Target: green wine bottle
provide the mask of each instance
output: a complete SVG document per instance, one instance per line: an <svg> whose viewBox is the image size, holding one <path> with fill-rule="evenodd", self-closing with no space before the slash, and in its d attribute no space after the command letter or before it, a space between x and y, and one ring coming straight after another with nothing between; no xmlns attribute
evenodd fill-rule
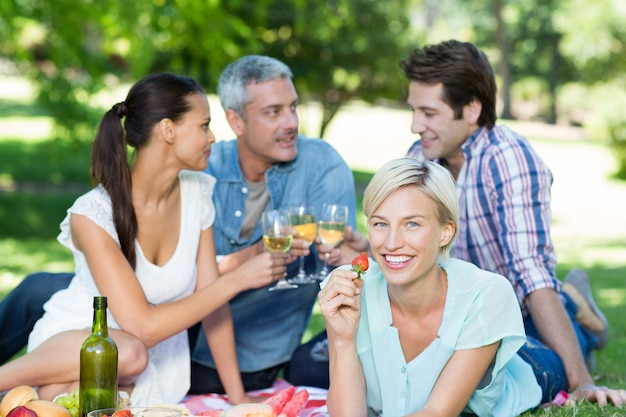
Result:
<svg viewBox="0 0 626 417"><path fill-rule="evenodd" d="M95 296L93 303L94 312L91 335L83 342L80 353L79 409L79 417L85 417L89 411L100 409L117 407L118 394L117 389L117 375L118 353L117 346L108 334L107 319L107 297Z"/></svg>

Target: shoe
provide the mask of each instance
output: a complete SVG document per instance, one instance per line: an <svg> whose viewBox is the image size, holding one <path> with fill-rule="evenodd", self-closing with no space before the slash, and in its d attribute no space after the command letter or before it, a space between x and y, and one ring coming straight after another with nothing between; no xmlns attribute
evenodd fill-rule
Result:
<svg viewBox="0 0 626 417"><path fill-rule="evenodd" d="M604 348L608 340L609 324L607 320L594 301L589 281L589 277L585 271L579 269L575 269L570 271L563 281L572 285L577 290L587 303L597 317L603 324L603 329L598 331L589 330L597 339L597 346L594 348L600 350Z"/></svg>

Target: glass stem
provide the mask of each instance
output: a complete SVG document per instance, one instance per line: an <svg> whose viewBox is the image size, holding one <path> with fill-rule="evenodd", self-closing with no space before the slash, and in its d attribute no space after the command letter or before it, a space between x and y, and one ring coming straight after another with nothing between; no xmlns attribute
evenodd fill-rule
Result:
<svg viewBox="0 0 626 417"><path fill-rule="evenodd" d="M298 275L299 277L303 277L306 275L304 270L305 258L306 257L302 256L300 258L300 263Z"/></svg>
<svg viewBox="0 0 626 417"><path fill-rule="evenodd" d="M322 270L320 274L320 279L325 279L328 274L329 270L328 269L328 260L330 256L330 253L325 253L324 260L324 264Z"/></svg>

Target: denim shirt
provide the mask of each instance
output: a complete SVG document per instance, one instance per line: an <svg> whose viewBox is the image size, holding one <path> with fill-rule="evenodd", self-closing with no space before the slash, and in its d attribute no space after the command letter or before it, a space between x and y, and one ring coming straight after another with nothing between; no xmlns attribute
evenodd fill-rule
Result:
<svg viewBox="0 0 626 417"><path fill-rule="evenodd" d="M308 322L319 287L315 284L304 284L295 289L279 291L268 291L268 287L242 292L231 301L239 366L242 372L256 372L287 362L298 345ZM318 215L324 203L334 203L346 205L349 211L348 224L356 229L356 201L353 176L349 166L332 146L323 140L299 136L298 141L298 154L295 160L274 165L264 174L270 197L269 205L273 209L284 209L297 205L315 206ZM236 140L216 142L212 147L207 172L217 179L213 195L216 212L214 227L216 252L218 256L236 252L256 243L262 236L260 221L248 239L240 238L248 189L240 168ZM215 367L202 331L201 332L193 353L193 358L196 362ZM316 256L313 252L307 259L307 272L314 272ZM297 261L289 266L288 277L297 274Z"/></svg>

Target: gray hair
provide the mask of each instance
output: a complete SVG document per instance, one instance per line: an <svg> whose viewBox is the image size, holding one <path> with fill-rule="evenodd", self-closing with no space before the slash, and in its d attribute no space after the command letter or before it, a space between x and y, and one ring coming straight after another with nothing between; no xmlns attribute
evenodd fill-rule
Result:
<svg viewBox="0 0 626 417"><path fill-rule="evenodd" d="M293 76L289 67L282 62L272 57L256 55L249 55L241 58L227 66L222 73L219 79L217 92L222 106L224 110L233 110L241 116L245 118L244 109L245 105L249 103L250 99L246 87L249 84L253 82L260 83L281 78L287 78L291 79Z"/></svg>
<svg viewBox="0 0 626 417"><path fill-rule="evenodd" d="M415 186L434 201L437 208L437 217L440 225L451 223L455 224L455 232L450 242L439 250L439 256L443 262L447 261L453 241L457 234L458 216L458 204L455 185L451 173L441 165L430 161L421 161L411 158L400 158L388 162L381 167L371 180L365 191L363 201L363 211L369 222L375 210L390 196L402 187Z"/></svg>

